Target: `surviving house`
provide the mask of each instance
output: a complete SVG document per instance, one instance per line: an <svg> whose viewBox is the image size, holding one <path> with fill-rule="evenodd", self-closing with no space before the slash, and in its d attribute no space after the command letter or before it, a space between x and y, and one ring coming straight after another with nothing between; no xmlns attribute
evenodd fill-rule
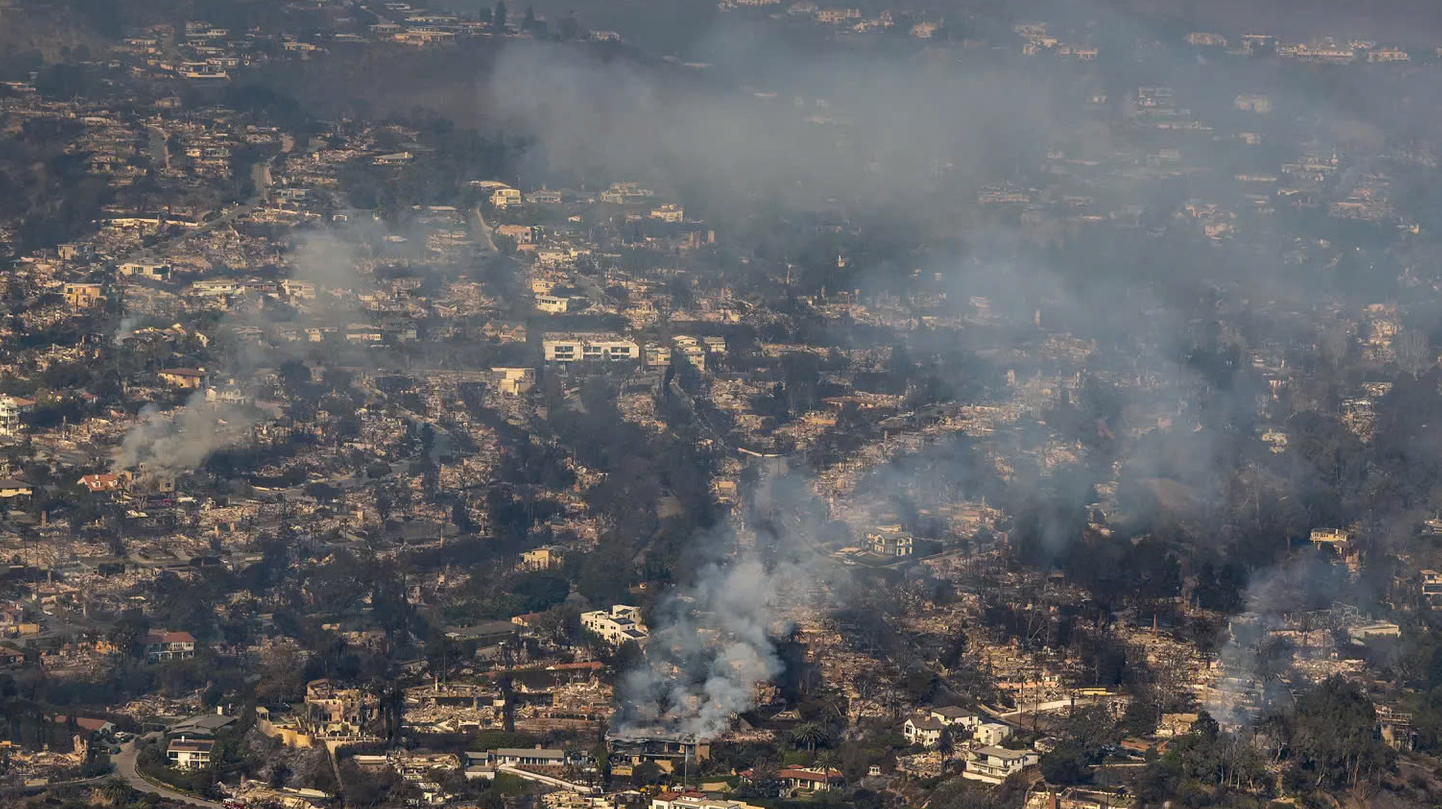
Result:
<svg viewBox="0 0 1442 809"><path fill-rule="evenodd" d="M526 367L492 367L490 370L491 378L497 392L509 396L519 396L534 387L535 377L535 369Z"/></svg>
<svg viewBox="0 0 1442 809"><path fill-rule="evenodd" d="M194 637L188 632L152 631L144 637L144 651L148 660L155 661L189 658L195 655L197 643Z"/></svg>
<svg viewBox="0 0 1442 809"><path fill-rule="evenodd" d="M640 347L634 342L614 335L598 334L546 334L542 342L544 359L549 362L561 362L635 360L640 358Z"/></svg>
<svg viewBox="0 0 1442 809"><path fill-rule="evenodd" d="M648 628L640 622L640 608L626 605L613 605L609 611L599 610L582 613L580 617L584 629L597 635L613 646L619 646L628 641L643 642L649 633Z"/></svg>
<svg viewBox="0 0 1442 809"><path fill-rule="evenodd" d="M992 746L985 746L971 751L963 775L966 778L992 784L999 784L1011 775L1039 762L1039 754L1034 750L1014 750Z"/></svg>
<svg viewBox="0 0 1442 809"><path fill-rule="evenodd" d="M23 428L22 418L24 414L32 411L35 403L31 400L6 395L0 397L0 435L15 435Z"/></svg>
<svg viewBox="0 0 1442 809"><path fill-rule="evenodd" d="M974 732L981 724L981 717L977 714L955 706L946 706L931 709L929 717L944 724L949 727L963 729L969 732Z"/></svg>
<svg viewBox="0 0 1442 809"><path fill-rule="evenodd" d="M524 766L563 766L573 761L567 756L564 750L544 748L538 746L533 748L498 748L483 752L486 766L494 767L507 766L511 767Z"/></svg>
<svg viewBox="0 0 1442 809"><path fill-rule="evenodd" d="M899 558L912 555L914 547L914 541L911 535L901 530L900 526L883 526L875 531L867 533L865 537L868 549L874 554L879 556Z"/></svg>
<svg viewBox="0 0 1442 809"><path fill-rule="evenodd" d="M211 754L215 744L215 740L207 739L189 739L183 736L172 740L167 748L167 758L173 768L194 770L208 767L211 761Z"/></svg>
<svg viewBox="0 0 1442 809"><path fill-rule="evenodd" d="M206 383L206 376L205 369L179 368L159 370L158 375L161 381L174 387L184 389L197 389Z"/></svg>
<svg viewBox="0 0 1442 809"><path fill-rule="evenodd" d="M838 770L830 769L825 771L806 768L783 768L776 773L789 789L810 792L826 790L834 783L841 780L842 775Z"/></svg>
<svg viewBox="0 0 1442 809"><path fill-rule="evenodd" d="M909 718L904 724L902 729L903 735L908 742L926 747L936 747L948 725L944 722L929 715Z"/></svg>
<svg viewBox="0 0 1442 809"><path fill-rule="evenodd" d="M973 731L973 735L979 745L996 745L1012 735L1013 730L1010 726L999 723L980 723Z"/></svg>

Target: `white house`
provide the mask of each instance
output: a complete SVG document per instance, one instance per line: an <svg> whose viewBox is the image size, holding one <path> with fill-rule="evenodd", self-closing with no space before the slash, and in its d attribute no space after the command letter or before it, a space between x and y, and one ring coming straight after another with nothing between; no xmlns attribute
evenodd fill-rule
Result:
<svg viewBox="0 0 1442 809"><path fill-rule="evenodd" d="M988 746L971 750L963 776L966 778L992 784L999 784L1009 776L1039 762L1039 754L1034 750L1013 750L992 746Z"/></svg>
<svg viewBox="0 0 1442 809"><path fill-rule="evenodd" d="M521 204L522 200L522 194L516 189L508 187L498 187L491 193L490 202L493 207L502 209Z"/></svg>
<svg viewBox="0 0 1442 809"><path fill-rule="evenodd" d="M649 215L651 219L657 219L669 223L677 223L684 220L684 209L675 204L668 203L660 206L652 210Z"/></svg>
<svg viewBox="0 0 1442 809"><path fill-rule="evenodd" d="M144 645L147 658L153 662L165 660L190 658L195 656L197 642L189 632L151 631L144 637Z"/></svg>
<svg viewBox="0 0 1442 809"><path fill-rule="evenodd" d="M1013 730L1010 726L999 723L981 723L973 731L973 735L979 745L996 745L1012 735Z"/></svg>
<svg viewBox="0 0 1442 809"><path fill-rule="evenodd" d="M181 769L201 769L207 767L211 760L211 754L215 741L207 739L190 739L183 736L171 741L167 749L167 758L172 766Z"/></svg>
<svg viewBox="0 0 1442 809"><path fill-rule="evenodd" d="M622 605L613 605L609 611L601 610L582 613L580 617L583 628L599 636L612 645L619 646L627 641L644 642L650 631L641 621L640 609L634 606Z"/></svg>
<svg viewBox="0 0 1442 809"><path fill-rule="evenodd" d="M973 733L981 724L981 716L961 708L952 706L931 709L929 717L953 728L960 728Z"/></svg>
<svg viewBox="0 0 1442 809"><path fill-rule="evenodd" d="M927 747L935 747L940 741L942 733L948 726L943 722L930 716L908 718L902 728L903 735L911 744L917 744Z"/></svg>
<svg viewBox="0 0 1442 809"><path fill-rule="evenodd" d="M901 558L912 555L914 548L914 541L911 535L901 530L900 526L884 526L873 532L868 532L865 536L867 547L872 553L880 556Z"/></svg>
<svg viewBox="0 0 1442 809"><path fill-rule="evenodd" d="M699 346L694 344L679 346L677 350L686 361L690 365L698 371L704 371L706 368L706 361L707 355L705 350Z"/></svg>
<svg viewBox="0 0 1442 809"><path fill-rule="evenodd" d="M503 395L518 396L533 388L535 380L535 369L526 367L492 367L490 371L491 377L496 390Z"/></svg>
<svg viewBox="0 0 1442 809"><path fill-rule="evenodd" d="M569 298L547 295L535 295L535 306L538 311L549 313L564 313L568 310Z"/></svg>
<svg viewBox="0 0 1442 809"><path fill-rule="evenodd" d="M33 410L34 406L34 401L6 395L0 397L0 435L14 435L22 430L22 415Z"/></svg>
<svg viewBox="0 0 1442 809"><path fill-rule="evenodd" d="M668 366L671 362L672 352L669 347L657 345L649 345L645 347L644 361L647 366Z"/></svg>
<svg viewBox="0 0 1442 809"><path fill-rule="evenodd" d="M636 360L640 358L640 347L634 342L614 335L594 334L583 334L569 335L547 334L542 341L544 359L549 362Z"/></svg>

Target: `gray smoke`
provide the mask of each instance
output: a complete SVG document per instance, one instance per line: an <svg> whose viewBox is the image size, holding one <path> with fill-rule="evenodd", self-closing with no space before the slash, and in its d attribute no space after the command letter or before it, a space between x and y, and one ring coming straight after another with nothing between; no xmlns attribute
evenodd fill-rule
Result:
<svg viewBox="0 0 1442 809"><path fill-rule="evenodd" d="M183 406L172 412L163 411L150 404L141 410L139 422L125 435L113 464L115 470L133 469L143 464L150 468L179 472L196 467L214 451L228 444L256 422L258 413L246 407L207 401L204 391L197 391Z"/></svg>
<svg viewBox="0 0 1442 809"><path fill-rule="evenodd" d="M212 453L244 437L249 428L260 422L263 414L255 408L207 400L204 390L199 390L178 409L168 412L150 404L142 409L138 423L125 435L112 466L115 470L132 469L141 464L174 472L195 468ZM362 286L354 240L375 235L368 227L356 227L348 239L326 229L301 234L289 259L292 279L314 283L320 290L353 289ZM294 357L300 349L289 346L245 343L234 355L224 358L229 374L239 381L248 379L257 367L272 366ZM344 323L353 310L326 294L308 309L317 322ZM220 322L221 329L245 325L265 326L264 320L253 320L240 312L227 312ZM116 340L132 335L139 318L129 313L122 318Z"/></svg>
<svg viewBox="0 0 1442 809"><path fill-rule="evenodd" d="M645 665L626 673L621 684L621 729L659 728L669 733L687 733L710 739L725 730L734 716L752 707L757 685L771 680L784 670L773 638L785 631L784 608L798 599L798 586L810 579L800 566L787 562L769 569L755 556L746 556L727 564L709 564L693 584L666 595L651 622L656 625L647 644Z"/></svg>
<svg viewBox="0 0 1442 809"><path fill-rule="evenodd" d="M126 315L121 318L114 339L117 344L129 338L134 334L138 318L130 315Z"/></svg>
<svg viewBox="0 0 1442 809"><path fill-rule="evenodd" d="M712 35L713 48L725 62L708 71L640 66L588 57L572 48L538 43L508 44L499 54L485 99L504 127L534 133L552 166L580 172L591 178L658 180L705 189L705 196L732 202L777 200L807 208L837 197L866 200L868 205L908 206L944 173L950 181L988 169L1036 146L1034 135L1052 128L1048 110L1052 91L1015 72L984 70L964 72L927 64L903 64L850 54L845 58L795 58L785 46L770 50L723 26ZM745 87L722 86L736 80Z"/></svg>
<svg viewBox="0 0 1442 809"><path fill-rule="evenodd" d="M1206 708L1220 723L1233 725L1248 725L1268 708L1291 697L1283 682L1296 664L1329 657L1339 615L1334 609L1340 603L1351 603L1354 592L1344 568L1309 554L1292 558L1274 568L1258 572L1249 583L1246 593L1247 611L1231 620L1218 656L1223 676L1218 686L1209 691Z"/></svg>

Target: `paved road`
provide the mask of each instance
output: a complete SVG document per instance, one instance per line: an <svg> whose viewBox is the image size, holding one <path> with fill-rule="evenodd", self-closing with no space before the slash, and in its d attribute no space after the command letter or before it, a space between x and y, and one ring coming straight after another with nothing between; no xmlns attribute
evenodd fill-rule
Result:
<svg viewBox="0 0 1442 809"><path fill-rule="evenodd" d="M493 255L499 252L492 238L493 231L484 218L479 204L472 210L476 221L473 225L473 230L479 237L480 242L485 246L485 255Z"/></svg>
<svg viewBox="0 0 1442 809"><path fill-rule="evenodd" d="M151 783L140 776L137 770L137 749L134 741L123 744L120 753L112 758L116 774L123 779L134 789L143 794L154 792L167 799L181 802L195 806L213 809L224 809L222 804L192 797Z"/></svg>

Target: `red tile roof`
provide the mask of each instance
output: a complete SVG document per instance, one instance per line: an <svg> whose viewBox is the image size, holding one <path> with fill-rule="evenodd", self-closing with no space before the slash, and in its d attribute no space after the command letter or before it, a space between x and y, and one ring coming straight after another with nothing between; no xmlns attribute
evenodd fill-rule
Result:
<svg viewBox="0 0 1442 809"><path fill-rule="evenodd" d="M91 474L82 476L79 483L85 486L93 492L111 490L119 487L120 483L120 479L117 475L107 473L105 474Z"/></svg>
<svg viewBox="0 0 1442 809"><path fill-rule="evenodd" d="M101 718L85 717L75 717L76 726L87 731L96 732L102 729L107 725L111 724L106 720ZM53 721L60 724L67 723L71 717L61 715L52 717Z"/></svg>

